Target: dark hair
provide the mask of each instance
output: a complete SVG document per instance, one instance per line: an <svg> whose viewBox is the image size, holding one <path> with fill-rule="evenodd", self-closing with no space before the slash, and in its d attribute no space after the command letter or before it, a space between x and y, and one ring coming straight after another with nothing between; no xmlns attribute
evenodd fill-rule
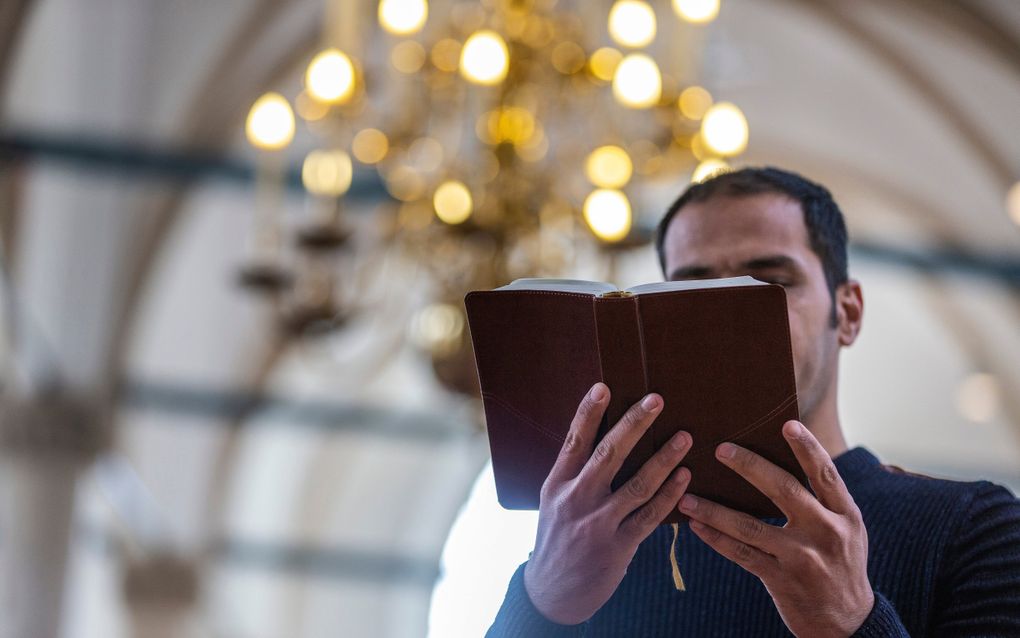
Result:
<svg viewBox="0 0 1020 638"><path fill-rule="evenodd" d="M740 197L768 193L783 194L800 203L811 248L820 259L833 304L830 313L830 325L836 325L835 289L847 280L847 246L848 236L843 215L827 189L797 174L773 167L751 167L735 171L720 173L703 182L692 184L669 208L657 228L655 243L661 267L666 277L664 243L666 231L673 218L685 205L695 202L703 202L718 196Z"/></svg>

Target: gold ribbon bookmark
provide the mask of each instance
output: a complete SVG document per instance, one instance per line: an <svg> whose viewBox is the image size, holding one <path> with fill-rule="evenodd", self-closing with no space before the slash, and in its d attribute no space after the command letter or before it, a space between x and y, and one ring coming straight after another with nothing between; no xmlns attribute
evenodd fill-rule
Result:
<svg viewBox="0 0 1020 638"><path fill-rule="evenodd" d="M679 524L676 523L671 524L674 532L672 544L670 552L670 560L672 568L672 574L675 587L678 591L685 591L685 586L680 572L676 555L676 548L679 532Z"/></svg>

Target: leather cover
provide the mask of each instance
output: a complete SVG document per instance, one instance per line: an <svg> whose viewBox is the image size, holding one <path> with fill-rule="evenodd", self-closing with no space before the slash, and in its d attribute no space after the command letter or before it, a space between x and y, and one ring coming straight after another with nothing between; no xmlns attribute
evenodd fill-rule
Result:
<svg viewBox="0 0 1020 638"><path fill-rule="evenodd" d="M581 293L527 290L474 291L465 300L482 395L499 502L507 509L538 509L540 488L556 459L580 400L594 383L602 380L611 389L611 400L598 433L601 439L631 405L652 391L664 397L664 409L625 461L613 484L614 491L680 428L690 432L694 446L681 464L691 469L690 492L758 517L782 517L781 512L763 494L715 458L714 449L722 441L733 441L764 456L808 484L780 430L785 421L799 418L785 292L777 285L753 285L600 297ZM680 522L687 518L674 509L662 523Z"/></svg>

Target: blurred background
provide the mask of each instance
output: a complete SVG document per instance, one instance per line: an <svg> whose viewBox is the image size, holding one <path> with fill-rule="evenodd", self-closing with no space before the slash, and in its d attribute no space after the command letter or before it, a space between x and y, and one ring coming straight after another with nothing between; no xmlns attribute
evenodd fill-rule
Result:
<svg viewBox="0 0 1020 638"><path fill-rule="evenodd" d="M1010 0L608 0L0 0L0 603L3 637L434 637L482 635L498 608L510 575L534 544L535 513L502 511L496 503L461 300L465 292L532 275L605 280L624 286L662 279L649 240L659 216L689 183L730 167L776 163L828 185L846 214L852 237L850 271L863 284L866 312L862 337L842 358L841 414L851 445L866 445L885 462L949 479L986 478L1020 490L1020 4Z"/></svg>

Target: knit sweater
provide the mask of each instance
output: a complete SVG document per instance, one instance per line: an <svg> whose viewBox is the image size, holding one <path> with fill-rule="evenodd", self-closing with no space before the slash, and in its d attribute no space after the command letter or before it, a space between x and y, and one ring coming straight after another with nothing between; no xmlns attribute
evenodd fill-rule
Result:
<svg viewBox="0 0 1020 638"><path fill-rule="evenodd" d="M1005 488L987 481L961 482L931 478L884 465L866 448L856 447L834 458L835 465L862 513L869 540L867 571L875 596L874 607L854 637L947 636L1020 636L1020 501ZM541 638L576 637L611 637L790 636L761 580L715 552L682 524L676 549L687 591L675 590L669 559L672 528L659 526L639 547L616 593L586 622L576 625L559 625L545 619L532 604L523 583L524 564L513 574L504 603L486 636ZM786 519L766 519L781 526Z"/></svg>

